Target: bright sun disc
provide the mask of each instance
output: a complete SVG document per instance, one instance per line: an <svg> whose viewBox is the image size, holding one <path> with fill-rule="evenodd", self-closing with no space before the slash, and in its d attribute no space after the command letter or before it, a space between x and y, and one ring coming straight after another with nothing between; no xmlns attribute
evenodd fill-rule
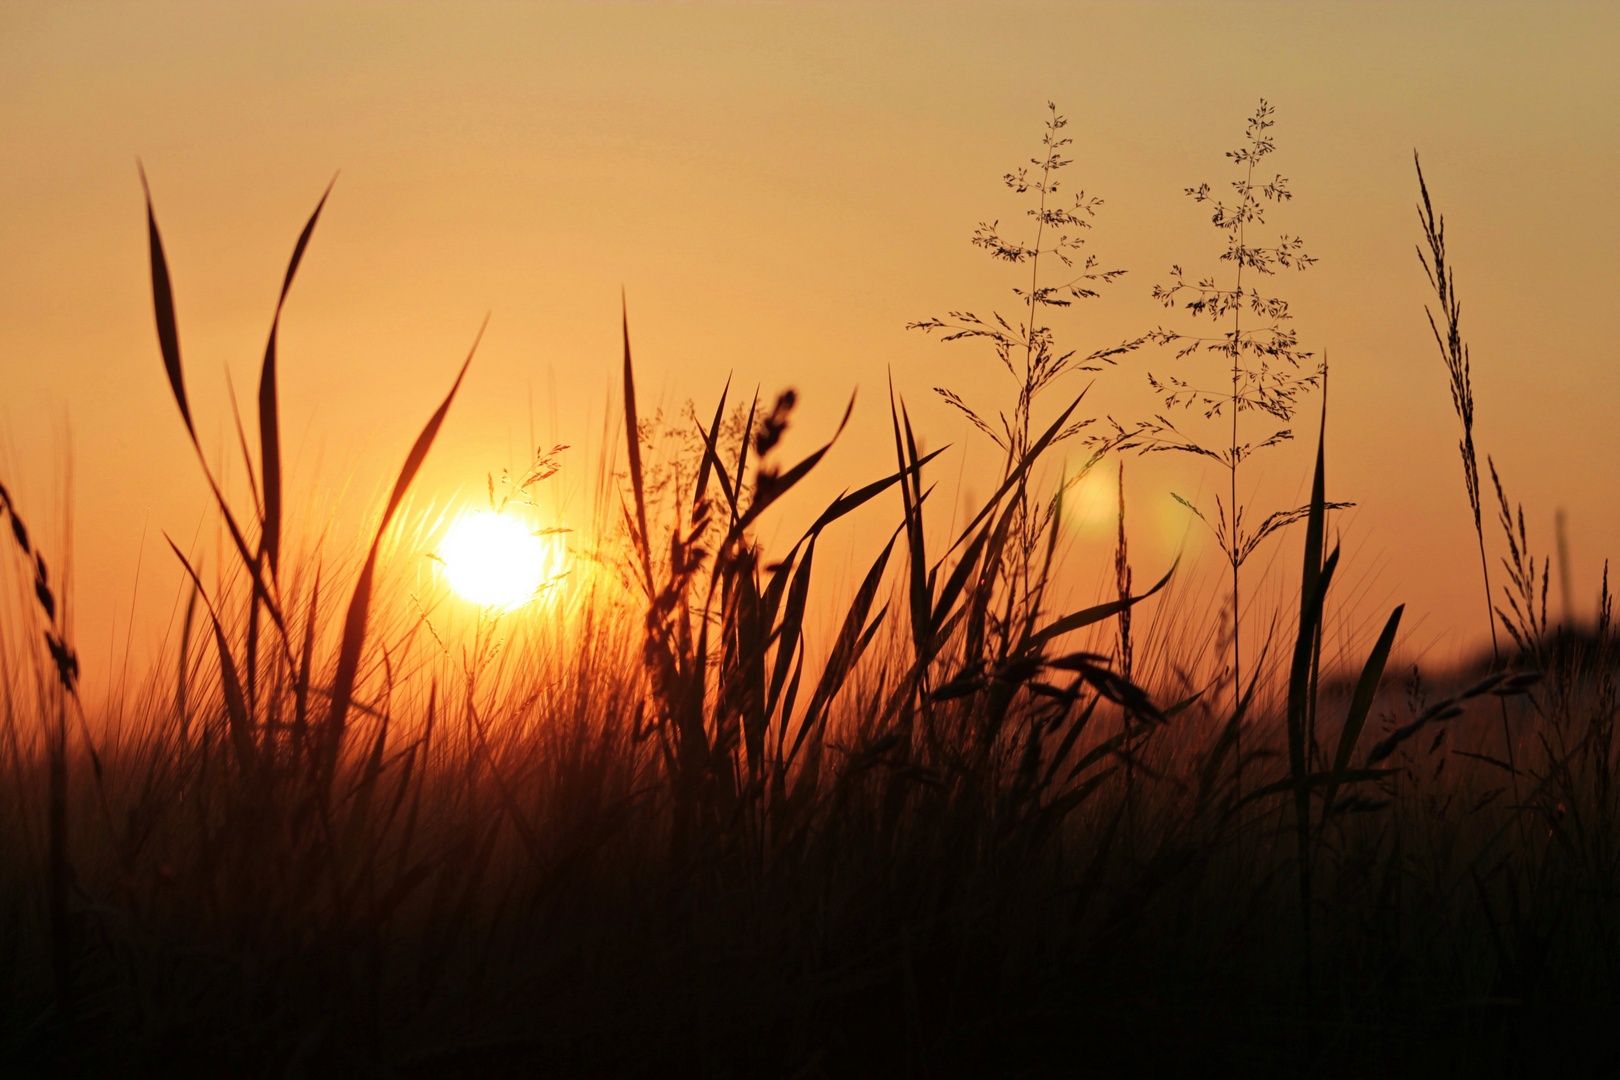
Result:
<svg viewBox="0 0 1620 1080"><path fill-rule="evenodd" d="M540 585L546 569L547 549L546 538L535 536L520 520L485 511L479 511L463 516L452 526L439 550L451 586L465 598L480 605L513 608L530 600Z"/></svg>

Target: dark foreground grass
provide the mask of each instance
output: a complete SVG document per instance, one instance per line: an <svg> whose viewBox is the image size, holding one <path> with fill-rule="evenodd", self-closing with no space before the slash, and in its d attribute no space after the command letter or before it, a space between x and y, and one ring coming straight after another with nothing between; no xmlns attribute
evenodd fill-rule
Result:
<svg viewBox="0 0 1620 1080"><path fill-rule="evenodd" d="M959 535L937 538L924 511L931 483L902 402L893 402L894 471L858 478L790 549L766 563L753 529L826 454L777 463L792 398L751 413L728 443L724 395L692 461L656 484L641 438L629 438L622 499L575 581L536 601L545 614L483 621L468 643L445 640L388 577L391 525L455 395L453 386L410 453L372 536L350 559L298 557L283 530L273 328L259 393L260 448L250 517L218 504L233 563L217 596L197 576L178 654L107 716L83 716L64 605L20 508L0 492L22 574L0 630L0 1068L13 1075L223 1077L1424 1075L1602 1075L1620 1067L1611 1033L1620 965L1612 643L1606 614L1585 638L1518 616L1519 657L1431 691L1386 672L1401 612L1341 679L1321 667L1321 627L1333 601L1325 454L1319 440L1311 503L1302 510L1298 606L1235 702L1175 670L1193 627L1132 645L1119 617L1160 588L1072 613L1048 603L1062 496L1038 497L1034 471L1081 403L1010 449L1003 484ZM825 590L813 576L818 539L850 512L879 498L901 512L824 643L807 641ZM192 429L166 262L152 219L152 276L163 361L185 424ZM1510 572L1533 613L1535 575L1520 526ZM640 433L628 324L623 361L625 430ZM310 218L286 276L289 288L316 221Z"/></svg>

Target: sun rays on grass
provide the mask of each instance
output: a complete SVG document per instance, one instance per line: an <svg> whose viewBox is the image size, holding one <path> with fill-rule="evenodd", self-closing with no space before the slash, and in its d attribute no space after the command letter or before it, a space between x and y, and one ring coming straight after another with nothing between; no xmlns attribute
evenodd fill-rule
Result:
<svg viewBox="0 0 1620 1080"><path fill-rule="evenodd" d="M512 611L534 599L560 570L559 546L553 538L537 533L515 515L480 510L466 513L452 524L437 552L452 590L475 604Z"/></svg>

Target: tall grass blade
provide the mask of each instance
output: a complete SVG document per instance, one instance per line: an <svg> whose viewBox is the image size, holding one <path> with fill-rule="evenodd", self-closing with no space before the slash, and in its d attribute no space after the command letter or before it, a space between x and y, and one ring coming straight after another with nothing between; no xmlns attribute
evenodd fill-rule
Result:
<svg viewBox="0 0 1620 1080"><path fill-rule="evenodd" d="M1007 476L1000 487L985 503L979 512L962 531L952 546L952 550L963 543L993 511L1003 497L1023 480L1036 461L1059 435L1068 419L1086 395L1082 392L1059 416L1040 437Z"/></svg>
<svg viewBox="0 0 1620 1080"><path fill-rule="evenodd" d="M1291 780L1293 784L1297 857L1297 875L1304 942L1302 973L1303 999L1308 1023L1314 1008L1314 949L1312 907L1313 880L1311 850L1311 787L1307 785L1315 747L1310 721L1314 714L1316 666L1326 594L1339 558L1338 547L1324 561L1322 557L1326 516L1325 483L1325 430L1326 408L1324 397L1303 556L1300 615L1288 686L1286 725ZM1314 1046L1314 1028L1309 1028L1308 1041Z"/></svg>
<svg viewBox="0 0 1620 1080"><path fill-rule="evenodd" d="M252 553L240 527L208 465L196 431L184 384L171 280L144 170L138 162L147 212L150 266L154 308L161 353L172 391L205 476L244 567L249 572L255 589L285 638L286 628L279 607L264 582L259 562Z"/></svg>
<svg viewBox="0 0 1620 1080"><path fill-rule="evenodd" d="M903 526L907 538L908 564L908 599L914 648L918 655L923 654L933 634L931 615L932 599L926 573L926 554L921 507L920 475L915 458L909 455L901 434L900 415L903 405L896 405L891 379L890 394L891 422L899 471L903 478L901 483Z"/></svg>
<svg viewBox="0 0 1620 1080"><path fill-rule="evenodd" d="M1325 409L1323 405L1303 554L1300 612L1289 683L1286 721L1291 774L1297 780L1309 772L1311 747L1307 745L1307 722L1312 686L1311 667L1323 610L1327 581L1332 571L1324 567L1323 552L1326 513L1325 498ZM1299 799L1301 837L1308 833L1308 792L1300 792ZM1336 550L1330 562L1337 562Z"/></svg>
<svg viewBox="0 0 1620 1080"><path fill-rule="evenodd" d="M160 349L171 388L188 432L195 444L196 438L195 428L185 388L181 362L171 280L160 234L155 219L150 190L143 164L138 159L137 166L145 198L148 229L150 272Z"/></svg>
<svg viewBox="0 0 1620 1080"><path fill-rule="evenodd" d="M899 532L897 529L870 568L849 608L822 675L815 689L786 761L790 767L810 730L817 725L825 708L836 694L864 651L881 616L868 628L866 621Z"/></svg>
<svg viewBox="0 0 1620 1080"><path fill-rule="evenodd" d="M1053 754L1039 786L1043 790L1049 787L1057 772L1068 756L1089 724L1098 704L1102 699L1100 695L1093 695L1087 705L1069 725L1069 729Z"/></svg>
<svg viewBox="0 0 1620 1080"><path fill-rule="evenodd" d="M336 180L334 176L297 239L278 298L262 365L258 395L263 518L262 543L273 576L279 572L282 525L282 471L277 374L277 348L280 316L293 281L320 215Z"/></svg>
<svg viewBox="0 0 1620 1080"><path fill-rule="evenodd" d="M1154 595L1165 587L1179 564L1179 558L1161 579L1149 589L1138 595L1093 606L1060 618L1030 637L1025 652L1038 650L1052 639L1110 617Z"/></svg>
<svg viewBox="0 0 1620 1080"><path fill-rule="evenodd" d="M964 652L965 662L972 663L982 658L990 603L998 576L1001 571L1003 552L1017 514L1018 504L1013 501L1003 513L982 561L982 568L968 607ZM1028 639L1019 645L1020 652L1029 651Z"/></svg>
<svg viewBox="0 0 1620 1080"><path fill-rule="evenodd" d="M813 534L805 551L804 558L788 590L786 607L783 612L776 656L765 711L767 717L774 709L789 671L789 666L800 643L815 545L815 538Z"/></svg>
<svg viewBox="0 0 1620 1080"><path fill-rule="evenodd" d="M628 334L627 302L621 294L621 304L623 343L623 402L625 414L627 448L630 476L635 508L635 535L633 539L645 578L645 588L650 599L657 593L651 560L650 537L647 524L640 442L640 434L630 342Z"/></svg>
<svg viewBox="0 0 1620 1080"><path fill-rule="evenodd" d="M729 392L731 377L729 376L720 396L710 429L706 432L698 422L699 433L703 438L705 445L692 501L694 508L703 502L705 495L711 469L719 464L713 434L717 433L724 416L724 411ZM733 517L736 512L735 501L732 497L729 484L725 484L725 494L732 505Z"/></svg>
<svg viewBox="0 0 1620 1080"><path fill-rule="evenodd" d="M756 520L763 511L794 486L818 464L830 450L847 424L853 409L856 398L852 395L845 412L832 438L823 446L774 479L767 485L762 484L749 508L733 526L732 533L733 539Z"/></svg>
<svg viewBox="0 0 1620 1080"><path fill-rule="evenodd" d="M946 614L953 608L974 570L979 564L981 555L992 533L993 523L986 523L964 553L939 593L929 620L929 626L937 626L942 622Z"/></svg>
<svg viewBox="0 0 1620 1080"><path fill-rule="evenodd" d="M199 577L189 561L172 540L166 536L168 543L192 581L197 593L203 601L213 627L220 663L222 688L226 706L229 737L243 775L253 778L257 778L257 758L249 713L242 683L214 605L202 587Z"/></svg>
<svg viewBox="0 0 1620 1080"><path fill-rule="evenodd" d="M1303 555L1301 595L1301 634L1305 627L1304 607L1309 604L1316 591L1317 580L1322 571L1326 517L1325 494L1325 423L1326 405L1324 396L1318 447L1315 463Z"/></svg>
<svg viewBox="0 0 1620 1080"><path fill-rule="evenodd" d="M405 493L425 459L471 362L488 321L487 315L466 358L448 393L415 442L398 476L351 597L345 618L338 661L331 687L330 707L322 735L323 747L320 765L323 789L329 787L344 733L344 726L351 701L366 629L376 563L382 539Z"/></svg>
<svg viewBox="0 0 1620 1080"><path fill-rule="evenodd" d="M1333 772L1346 773L1354 750L1376 697L1378 688L1394 642L1404 609L1404 604L1395 608L1378 638L1358 679L1337 747L1333 763ZM1325 791L1322 812L1323 825L1332 811L1337 793L1337 785L1332 785Z"/></svg>
<svg viewBox="0 0 1620 1080"><path fill-rule="evenodd" d="M1291 775L1297 780L1309 773L1309 748L1306 743L1305 719L1309 704L1310 672L1315 633L1321 621L1325 598L1340 554L1336 547L1316 576L1311 593L1306 597L1290 671L1289 692L1286 722ZM1305 825L1308 829L1308 803L1300 807Z"/></svg>
<svg viewBox="0 0 1620 1080"><path fill-rule="evenodd" d="M816 520L806 534L817 532L850 513L886 490L898 481L903 481L920 476L920 469L950 447L946 446L922 456L917 462L880 480L872 482L852 492L839 496Z"/></svg>

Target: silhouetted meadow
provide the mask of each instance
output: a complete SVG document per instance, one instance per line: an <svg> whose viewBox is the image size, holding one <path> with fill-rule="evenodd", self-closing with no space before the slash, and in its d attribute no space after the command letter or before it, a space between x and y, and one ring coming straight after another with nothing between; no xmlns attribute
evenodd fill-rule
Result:
<svg viewBox="0 0 1620 1080"><path fill-rule="evenodd" d="M8 531L0 663L0 1061L9 1075L215 1077L1439 1076L1598 1075L1620 1067L1612 1031L1620 974L1614 655L1607 576L1593 627L1548 621L1550 571L1487 457L1491 487L1480 485L1467 348L1441 216L1421 186L1419 249L1438 303L1431 319L1458 413L1494 650L1468 671L1397 669L1398 607L1345 666L1323 657L1340 568L1328 479L1327 362L1302 347L1271 278L1312 264L1297 236L1258 247L1261 228L1292 196L1283 176L1266 179L1274 112L1263 102L1232 159L1232 196L1189 188L1222 235L1211 274L1172 273L1153 293L1185 324L1088 351L1060 344L1050 313L1124 286L1083 247L1100 200L1066 194L1064 118L1050 110L1039 156L1005 180L1029 205L1028 233L982 224L973 241L1016 276L1012 314L953 311L915 327L989 352L1017 388L1011 407L939 390L999 449L999 487L949 532L931 500L939 451L923 453L904 400L889 390L890 464L856 475L785 550L763 551L758 530L822 463L844 425L799 461L782 454L797 397L718 394L711 409L656 423L638 407L630 319L623 325L621 446L596 464L593 517L565 535L570 562L525 605L455 620L408 581L426 555L409 493L474 356L461 362L354 550L298 531L283 481L276 331L326 198L296 240L260 368L256 447L236 420L250 497L231 499L196 435L167 260L148 193L150 273L162 367L218 510L225 564L205 571L171 544L188 577L183 631L162 662L87 715L57 555L43 549L34 513L0 488ZM1230 473L1223 498L1192 507L1223 551L1227 617L1195 604L1181 567L1134 568L1125 539L1124 462L1154 450L1192 454ZM1121 470L1114 596L1079 611L1056 606L1064 501L1087 470ZM1253 455L1294 437L1316 444L1308 503L1244 515L1237 475ZM1074 371L1141 363L1155 349L1160 412L1130 421L1087 394L1052 402ZM818 567L818 544L874 505L892 521L848 582ZM1299 570L1298 591L1261 636L1248 557L1267 544ZM491 510L514 512L556 479L559 446L490 490ZM1088 449L1078 473L1047 469L1066 443ZM1492 499L1506 557L1491 583Z"/></svg>

